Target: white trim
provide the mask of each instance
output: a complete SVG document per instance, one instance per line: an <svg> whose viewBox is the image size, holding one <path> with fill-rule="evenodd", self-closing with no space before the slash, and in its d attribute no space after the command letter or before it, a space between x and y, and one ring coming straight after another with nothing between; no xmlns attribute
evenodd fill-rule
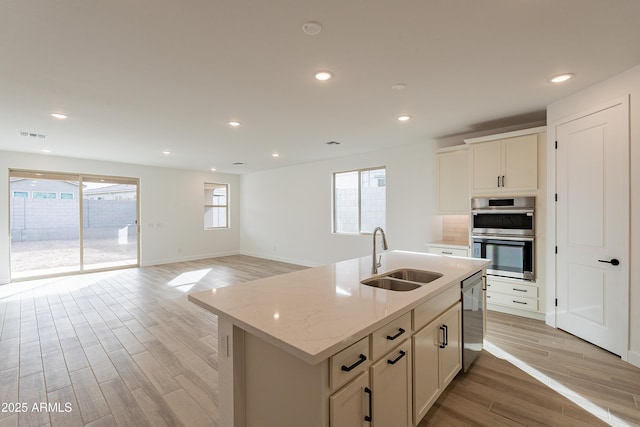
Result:
<svg viewBox="0 0 640 427"><path fill-rule="evenodd" d="M436 150L436 153L452 152L457 151L464 150L468 150L469 147L465 144L466 145L458 145L447 147L441 148Z"/></svg>
<svg viewBox="0 0 640 427"><path fill-rule="evenodd" d="M463 140L467 144L471 144L484 142L508 138L533 134L543 133L547 131L547 126L541 126L533 128L520 130L485 136L466 139Z"/></svg>
<svg viewBox="0 0 640 427"><path fill-rule="evenodd" d="M640 352L629 350L627 355L628 363L640 368Z"/></svg>

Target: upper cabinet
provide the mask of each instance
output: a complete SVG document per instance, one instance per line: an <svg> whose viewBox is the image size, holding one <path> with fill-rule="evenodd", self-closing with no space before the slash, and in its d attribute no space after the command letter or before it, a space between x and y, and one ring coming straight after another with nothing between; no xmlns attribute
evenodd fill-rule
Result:
<svg viewBox="0 0 640 427"><path fill-rule="evenodd" d="M485 137L464 140L470 147L470 194L483 194L518 193L535 192L538 188L538 139L546 128L538 128Z"/></svg>
<svg viewBox="0 0 640 427"><path fill-rule="evenodd" d="M437 165L437 206L438 214L442 215L449 214L463 214L468 215L470 207L469 194L469 181L468 150L467 146L444 148L436 153Z"/></svg>

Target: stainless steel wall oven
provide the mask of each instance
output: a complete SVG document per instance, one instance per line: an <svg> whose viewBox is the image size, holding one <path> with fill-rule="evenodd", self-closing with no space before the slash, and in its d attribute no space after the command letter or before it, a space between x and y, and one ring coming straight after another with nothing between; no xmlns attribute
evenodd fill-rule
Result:
<svg viewBox="0 0 640 427"><path fill-rule="evenodd" d="M472 225L473 257L492 259L492 263L487 268L487 274L535 281L535 197L515 197L513 198L472 198Z"/></svg>

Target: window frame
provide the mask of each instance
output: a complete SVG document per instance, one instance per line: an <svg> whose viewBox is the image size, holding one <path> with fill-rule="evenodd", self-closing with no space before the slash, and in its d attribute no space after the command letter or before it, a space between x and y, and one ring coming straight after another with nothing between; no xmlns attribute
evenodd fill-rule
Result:
<svg viewBox="0 0 640 427"><path fill-rule="evenodd" d="M204 182L203 188L206 193L207 189L207 186L219 186L217 187L225 186L225 204L208 203L204 203L204 211L203 216L204 226L204 230L213 230L230 229L230 211L229 213L230 183L212 182ZM225 226L208 226L206 222L207 209L211 209L212 208L225 208ZM213 196L212 201L213 203Z"/></svg>
<svg viewBox="0 0 640 427"><path fill-rule="evenodd" d="M332 234L343 235L371 235L374 231L362 231L362 173L377 170L384 170L385 176L385 224L380 225L384 228L386 225L386 190L387 184L386 165L379 166L339 171L332 174ZM357 180L358 184L357 191L357 224L358 232L341 232L336 230L337 222L336 191L336 176L342 174L353 173L357 171Z"/></svg>

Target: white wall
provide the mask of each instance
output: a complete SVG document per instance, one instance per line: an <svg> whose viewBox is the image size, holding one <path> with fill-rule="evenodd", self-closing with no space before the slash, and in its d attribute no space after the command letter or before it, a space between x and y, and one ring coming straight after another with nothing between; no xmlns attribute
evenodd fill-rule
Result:
<svg viewBox="0 0 640 427"><path fill-rule="evenodd" d="M640 110L639 106L640 94L640 65L625 72L548 106L547 119L550 124L559 119L597 107L607 102L623 96L630 95L630 157L631 205L630 292L629 301L620 301L621 304L629 303L630 321L630 342L629 361L635 365L640 367ZM549 254L553 253L552 247L555 233L555 222L553 214L553 202L549 200L549 225L548 230ZM549 159L550 165L555 164L554 151L551 146L554 142L554 130L548 129ZM555 271L553 267L553 254L549 258L548 283L554 283ZM555 179L553 175L553 168L550 168L548 196L552 197L554 193ZM550 288L547 307L554 307L548 303L556 297Z"/></svg>
<svg viewBox="0 0 640 427"><path fill-rule="evenodd" d="M365 154L287 167L243 175L240 180L241 198L241 250L244 254L314 266L371 254L372 235L357 236L331 234L332 201L332 174L336 172L380 166L386 166L387 184L387 215L385 231L390 248L426 252L426 243L441 238L441 218L436 216L435 195L436 188L435 158L433 144L424 143Z"/></svg>
<svg viewBox="0 0 640 427"><path fill-rule="evenodd" d="M0 234L0 284L10 282L10 266L9 211L8 207L9 195L8 175L10 169L21 169L131 177L140 179L141 266L239 253L240 244L238 175L203 172L95 161L11 152L0 152L0 180L6 184L0 186L0 199L4 208L0 209L0 229L5 231ZM231 228L223 230L204 230L203 215L203 182L230 183Z"/></svg>

